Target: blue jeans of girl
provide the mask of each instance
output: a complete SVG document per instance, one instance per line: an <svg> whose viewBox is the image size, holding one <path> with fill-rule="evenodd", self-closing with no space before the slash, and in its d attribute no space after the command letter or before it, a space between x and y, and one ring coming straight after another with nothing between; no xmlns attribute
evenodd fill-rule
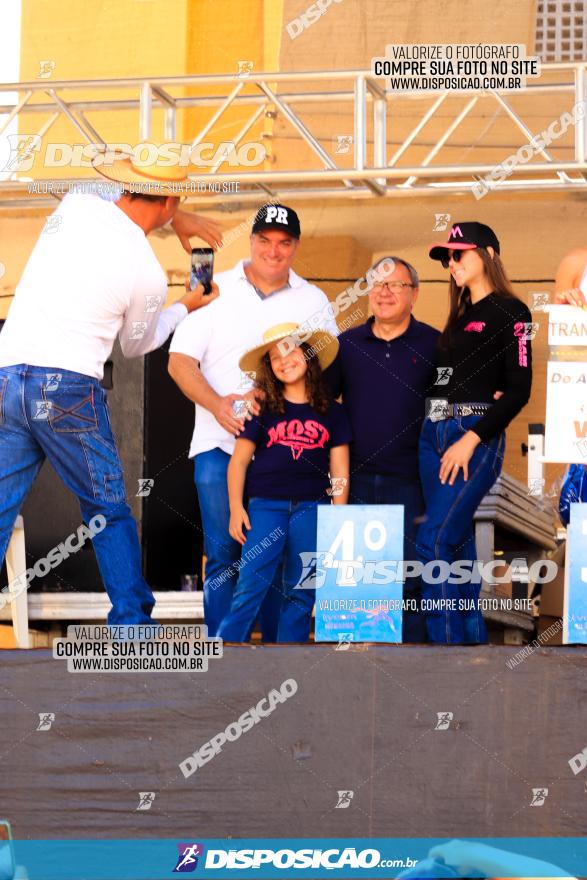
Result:
<svg viewBox="0 0 587 880"><path fill-rule="evenodd" d="M439 474L441 457L451 445L459 440L482 417L473 415L456 417L434 422L427 418L423 424L419 448L420 472L426 508L425 517L417 532L417 554L423 565L440 560L450 563L460 560L474 561L476 557L473 518L478 506L501 472L505 447L505 434L501 434L478 445L469 462L467 482L461 468L453 485L440 483ZM422 578L422 596L429 638L432 643L483 643L487 641L486 627L477 604L481 586L472 577L468 583L459 583L463 574L448 576L439 582L432 584L424 571ZM432 610L426 608L427 600L445 600L441 607ZM440 573L438 568L434 573L435 579Z"/></svg>
<svg viewBox="0 0 587 880"><path fill-rule="evenodd" d="M215 636L222 621L230 609L238 577L238 568L241 555L241 545L229 535L230 512L227 483L227 472L230 456L218 447L195 456L195 478L203 530L206 560L203 590L204 604L204 616L209 636ZM281 572L278 572L272 587L268 590L259 614L263 642L275 642L277 638L277 623L282 600L281 585Z"/></svg>
<svg viewBox="0 0 587 880"><path fill-rule="evenodd" d="M254 497L249 500L248 513L252 529L245 531L246 539L242 552L238 581L230 609L219 628L218 636L226 641L241 642L248 640L250 631L265 597L272 585L279 569L283 563L283 597L277 635L277 642L306 642L309 636L312 611L315 599L315 589L296 589L303 571L303 557L299 554L316 552L317 508L319 501L295 501Z"/></svg>

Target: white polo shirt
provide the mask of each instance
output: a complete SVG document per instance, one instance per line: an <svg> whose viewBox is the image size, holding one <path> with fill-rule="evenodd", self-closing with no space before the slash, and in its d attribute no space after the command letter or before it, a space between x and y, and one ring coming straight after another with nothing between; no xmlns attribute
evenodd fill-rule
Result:
<svg viewBox="0 0 587 880"><path fill-rule="evenodd" d="M206 307L188 315L175 332L169 351L187 355L198 361L203 375L211 387L221 396L233 393L244 393L252 387L252 382L240 371L238 363L243 354L263 341L263 333L274 325L286 322L302 324L312 321L312 327L324 329L334 335L339 334L331 306L325 294L317 287L308 283L290 269L288 286L265 297L261 296L247 279L242 260L233 268L214 277L220 292L219 298ZM190 457L217 447L232 455L236 439L220 425L209 411L200 405L195 405L195 426L189 453Z"/></svg>
<svg viewBox="0 0 587 880"><path fill-rule="evenodd" d="M90 193L66 194L58 208L49 219L28 260L0 337L0 367L23 363L64 369L101 379L104 363L110 355L117 334L125 357L136 357L158 348L187 314L186 306L178 304L164 310L167 288L167 279L142 229L114 204Z"/></svg>

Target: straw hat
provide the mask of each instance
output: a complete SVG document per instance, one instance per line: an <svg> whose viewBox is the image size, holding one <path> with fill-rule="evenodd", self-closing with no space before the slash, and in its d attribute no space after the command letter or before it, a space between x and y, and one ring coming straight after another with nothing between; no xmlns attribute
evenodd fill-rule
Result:
<svg viewBox="0 0 587 880"><path fill-rule="evenodd" d="M195 171L195 167L176 164L169 164L169 153L165 157L165 162L159 162L160 155L154 161L137 163L137 157L133 155L122 155L118 158L109 159L108 164L104 164L104 158L110 152L106 149L100 151L92 160L92 166L103 176L124 185L128 190L149 195L175 196L180 197L197 191L197 184L188 177L188 171Z"/></svg>
<svg viewBox="0 0 587 880"><path fill-rule="evenodd" d="M323 370L327 368L335 359L339 346L338 340L325 330L318 329L309 334L303 331L299 324L292 323L283 323L269 328L263 335L263 343L245 353L239 361L239 366L242 371L248 373L256 373L259 369L262 358L273 346L282 341L287 340L287 342L283 347L283 353L287 354L296 346L306 343L312 348L313 355L317 357Z"/></svg>

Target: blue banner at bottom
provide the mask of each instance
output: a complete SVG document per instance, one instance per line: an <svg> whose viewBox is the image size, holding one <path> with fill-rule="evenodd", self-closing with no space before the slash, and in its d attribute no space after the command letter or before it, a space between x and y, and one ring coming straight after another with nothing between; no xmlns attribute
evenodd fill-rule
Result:
<svg viewBox="0 0 587 880"><path fill-rule="evenodd" d="M1 842L0 847L0 880L9 880L25 871L30 880L155 880L183 874L213 878L310 878L414 878L479 877L508 878L587 877L587 837L462 839L458 840L394 838L354 839L196 839L136 840L46 840Z"/></svg>

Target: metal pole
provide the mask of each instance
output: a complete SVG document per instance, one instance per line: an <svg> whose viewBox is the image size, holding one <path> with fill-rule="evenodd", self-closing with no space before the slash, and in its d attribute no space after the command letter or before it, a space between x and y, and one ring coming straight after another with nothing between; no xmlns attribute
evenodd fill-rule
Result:
<svg viewBox="0 0 587 880"><path fill-rule="evenodd" d="M445 132L425 158L422 163L422 167L427 167L431 161L444 145L448 139L475 105L479 97L473 97ZM410 176L403 186L410 186L417 178L417 176Z"/></svg>
<svg viewBox="0 0 587 880"><path fill-rule="evenodd" d="M374 154L374 163L375 167L384 167L387 163L387 102L385 98L375 98L373 105ZM383 188L387 185L385 178L378 178L376 182Z"/></svg>
<svg viewBox="0 0 587 880"><path fill-rule="evenodd" d="M277 107L290 122L299 132L305 141L324 163L327 169L339 171L337 165L310 132L299 118L289 106L274 93L266 83L260 83L259 86L272 103ZM345 187L351 188L352 184L344 178L343 183ZM274 173L265 171L264 175L272 178Z"/></svg>
<svg viewBox="0 0 587 880"><path fill-rule="evenodd" d="M355 86L354 127L354 145L355 167L358 171L365 168L366 158L366 84L364 76L360 75L356 79Z"/></svg>
<svg viewBox="0 0 587 880"><path fill-rule="evenodd" d="M264 107L261 106L253 113L234 138L232 142L235 148L237 147L244 136L250 129L264 112ZM210 171L211 174L215 174L219 167L226 161L226 157L225 157L218 160Z"/></svg>
<svg viewBox="0 0 587 880"><path fill-rule="evenodd" d="M176 135L176 106L175 101L163 88L152 86L152 94L158 98L165 107L164 114L164 136L167 141L175 141Z"/></svg>
<svg viewBox="0 0 587 880"><path fill-rule="evenodd" d="M67 103L57 95L54 89L51 88L46 90L46 94L60 107L63 112L88 143L92 143L92 138L90 137L85 129L71 111ZM97 134L95 130L93 134ZM100 141L99 136L98 137L98 141Z"/></svg>
<svg viewBox="0 0 587 880"><path fill-rule="evenodd" d="M13 118L16 116L32 95L32 91L29 90L17 105L14 106L3 123L0 128L0 137L9 125Z"/></svg>
<svg viewBox="0 0 587 880"><path fill-rule="evenodd" d="M56 110L52 115L39 130L36 135L42 139L49 129L59 117L60 113ZM19 173L19 169L17 168L8 176L8 180L14 180L14 176Z"/></svg>
<svg viewBox="0 0 587 880"><path fill-rule="evenodd" d="M164 112L164 136L167 141L175 142L176 138L176 112L175 107L168 107Z"/></svg>
<svg viewBox="0 0 587 880"><path fill-rule="evenodd" d="M200 143L212 128L216 122L224 112L227 107L232 104L234 100L243 87L244 84L241 80L235 87L212 116L208 122L192 142L192 147L193 147Z"/></svg>
<svg viewBox="0 0 587 880"><path fill-rule="evenodd" d="M575 128L575 157L578 162L585 163L586 152L587 130L587 114L585 114L582 119L578 119ZM585 103L587 99L587 69L585 64L580 64L576 71L576 80L575 103L578 104L581 102Z"/></svg>
<svg viewBox="0 0 587 880"><path fill-rule="evenodd" d="M139 135L141 142L150 138L151 134L152 106L152 96L150 82L144 82L141 87L140 92L140 106L139 129Z"/></svg>
<svg viewBox="0 0 587 880"><path fill-rule="evenodd" d="M88 121L82 111L78 110L77 112L78 116L82 121L85 127L95 139L94 143L103 143L101 136L99 134Z"/></svg>
<svg viewBox="0 0 587 880"><path fill-rule="evenodd" d="M492 90L492 94L498 102L527 138L530 143L534 136L532 132L519 117L502 96L497 92ZM540 148L537 152L544 156L548 161L553 161L551 156L544 148ZM570 179L565 175L558 172L556 173L561 180L567 181Z"/></svg>
<svg viewBox="0 0 587 880"><path fill-rule="evenodd" d="M389 166L393 167L427 123L449 94L450 93L444 91L429 109L422 118L389 161Z"/></svg>

